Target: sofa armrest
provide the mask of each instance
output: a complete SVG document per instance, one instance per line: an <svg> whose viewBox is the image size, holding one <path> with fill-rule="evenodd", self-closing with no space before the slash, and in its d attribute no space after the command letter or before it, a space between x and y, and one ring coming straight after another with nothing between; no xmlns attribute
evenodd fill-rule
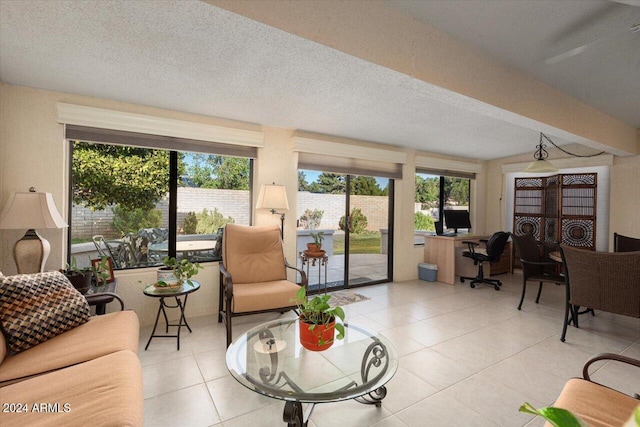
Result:
<svg viewBox="0 0 640 427"><path fill-rule="evenodd" d="M108 292L103 292L99 293L96 293L88 295L84 295L86 300L90 303L94 300L99 300L100 298L107 297L111 297L119 302L121 307L121 311L124 311L124 302L122 298L118 295L116 293Z"/></svg>

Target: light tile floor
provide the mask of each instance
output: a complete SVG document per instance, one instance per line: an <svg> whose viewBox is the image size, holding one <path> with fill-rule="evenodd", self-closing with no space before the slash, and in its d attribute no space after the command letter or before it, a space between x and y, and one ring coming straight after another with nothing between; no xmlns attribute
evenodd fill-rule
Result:
<svg viewBox="0 0 640 427"><path fill-rule="evenodd" d="M436 282L410 281L355 288L354 292L369 296L370 300L344 306L349 322L379 330L393 343L400 357L399 371L388 384L388 394L380 408L351 401L316 405L308 425L315 427L352 426L543 426L543 421L517 411L525 400L538 407L552 404L568 378L581 375L583 364L589 356L604 352L620 353L640 359L640 320L597 312L595 318L584 314L580 319L580 329L570 327L565 344L560 341L563 313L564 287L546 283L539 305L534 302L535 292L532 286L521 312L516 309L521 291L521 275L517 272L499 276L504 283L501 292L485 285L471 290L467 284L448 285ZM152 328L141 328L139 355L143 366L145 426L282 426L283 402L264 397L246 389L229 376L225 363L225 329L214 316L188 319L194 333L184 333L179 352L173 339L153 339L148 351L143 350ZM608 363L596 365L593 378L628 393L639 391L640 375L637 369ZM235 335L278 315L267 314L233 319Z"/></svg>

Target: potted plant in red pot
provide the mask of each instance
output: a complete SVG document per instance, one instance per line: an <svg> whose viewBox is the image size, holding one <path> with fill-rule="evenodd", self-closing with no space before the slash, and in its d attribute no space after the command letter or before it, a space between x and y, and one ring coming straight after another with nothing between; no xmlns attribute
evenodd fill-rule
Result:
<svg viewBox="0 0 640 427"><path fill-rule="evenodd" d="M299 318L300 338L302 346L312 351L320 351L329 348L333 343L335 339L343 339L345 331L343 323L345 318L345 314L342 308L338 306L332 307L329 303L330 295L325 294L308 299L306 293L306 289L303 285L298 291L296 297L296 303L300 312ZM335 331L339 334L335 337Z"/></svg>

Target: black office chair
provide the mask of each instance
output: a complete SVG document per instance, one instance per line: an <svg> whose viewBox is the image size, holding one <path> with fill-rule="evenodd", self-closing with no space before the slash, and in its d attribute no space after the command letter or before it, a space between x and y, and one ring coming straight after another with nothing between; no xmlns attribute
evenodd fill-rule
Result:
<svg viewBox="0 0 640 427"><path fill-rule="evenodd" d="M468 241L462 241L468 245L468 251L463 251L463 256L470 258L474 261L474 265L478 265L478 272L476 277L460 277L461 284L466 280L471 280L470 287L474 289L476 284L487 284L493 286L496 291L500 290L501 281L494 279L489 279L484 277L483 262L488 262L491 264L498 262L504 250L506 244L510 236L508 232L495 232L486 243L486 250L477 250L476 247L480 245L478 242Z"/></svg>

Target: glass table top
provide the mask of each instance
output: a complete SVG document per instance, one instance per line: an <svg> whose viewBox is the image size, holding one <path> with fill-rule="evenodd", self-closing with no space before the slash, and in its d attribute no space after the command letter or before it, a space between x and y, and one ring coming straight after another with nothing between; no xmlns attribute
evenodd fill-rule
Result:
<svg viewBox="0 0 640 427"><path fill-rule="evenodd" d="M226 357L227 366L232 376L244 386L258 393L281 400L311 403L329 402L356 398L381 388L392 378L398 368L398 356L393 347L385 337L361 327L345 324L345 339L336 340L330 348L319 352L307 350L299 343L299 327L297 317L272 321L258 326L237 337L227 350Z"/></svg>
<svg viewBox="0 0 640 427"><path fill-rule="evenodd" d="M154 285L150 285L144 288L143 293L148 296L157 297L178 296L191 293L199 289L200 287L200 282L190 279L191 284L187 283L183 283L182 285L174 287L157 287Z"/></svg>

